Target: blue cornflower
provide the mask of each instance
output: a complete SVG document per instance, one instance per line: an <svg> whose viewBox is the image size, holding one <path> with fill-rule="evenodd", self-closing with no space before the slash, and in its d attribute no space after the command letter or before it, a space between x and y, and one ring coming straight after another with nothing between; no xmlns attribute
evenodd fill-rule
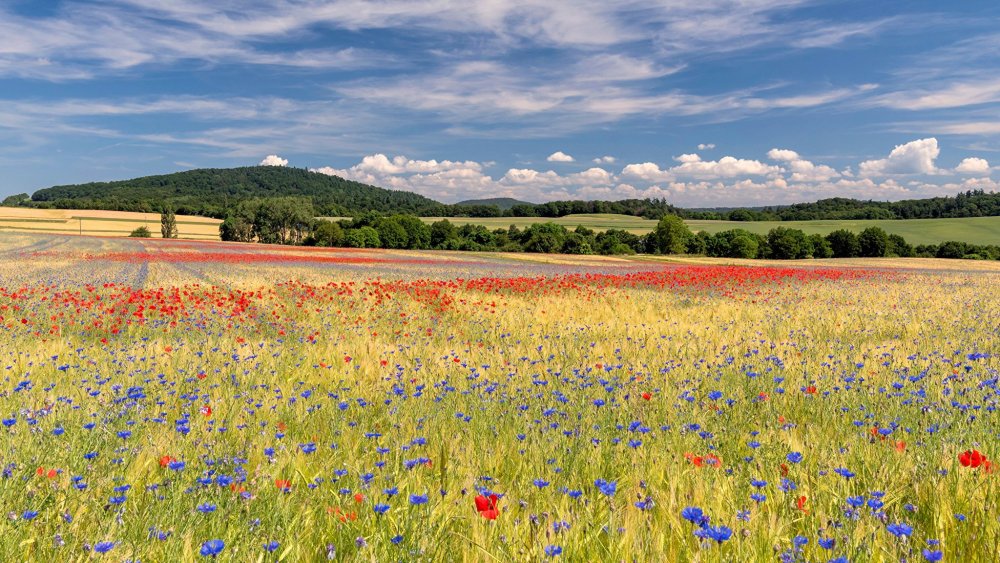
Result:
<svg viewBox="0 0 1000 563"><path fill-rule="evenodd" d="M562 554L563 550L561 546L553 545L549 545L544 548L545 555L549 557L554 557L558 556Z"/></svg>
<svg viewBox="0 0 1000 563"><path fill-rule="evenodd" d="M943 556L943 552L940 550L932 550L925 547L922 551L923 556L926 561L933 562L937 562L942 560Z"/></svg>
<svg viewBox="0 0 1000 563"><path fill-rule="evenodd" d="M540 489L544 488L550 484L549 482L539 478L539 479L534 479L533 484Z"/></svg>
<svg viewBox="0 0 1000 563"><path fill-rule="evenodd" d="M912 535L912 527L906 524L902 523L896 523L887 525L887 531L894 535L898 537L903 537Z"/></svg>
<svg viewBox="0 0 1000 563"><path fill-rule="evenodd" d="M690 507L690 506L683 509L681 513L682 518L694 524L699 525L707 524L708 520L707 516L704 514L703 510L697 507Z"/></svg>
<svg viewBox="0 0 1000 563"><path fill-rule="evenodd" d="M301 451L306 454L310 454L315 452L317 448L315 443L308 443L304 444L299 444Z"/></svg>
<svg viewBox="0 0 1000 563"><path fill-rule="evenodd" d="M424 504L428 502L428 495L423 495L411 494L409 498L411 505L419 505Z"/></svg>
<svg viewBox="0 0 1000 563"><path fill-rule="evenodd" d="M278 541L271 541L263 545L264 550L268 552L274 552L279 548L280 544Z"/></svg>
<svg viewBox="0 0 1000 563"><path fill-rule="evenodd" d="M833 549L836 542L834 538L819 538L818 543L821 547L828 550Z"/></svg>
<svg viewBox="0 0 1000 563"><path fill-rule="evenodd" d="M197 511L204 513L209 513L213 512L217 509L216 505L208 503L203 503L197 507Z"/></svg>
<svg viewBox="0 0 1000 563"><path fill-rule="evenodd" d="M214 539L204 542L202 545L199 553L203 556L215 557L222 552L225 546L224 541L220 539Z"/></svg>
<svg viewBox="0 0 1000 563"><path fill-rule="evenodd" d="M603 494L610 497L614 495L616 491L617 483L615 482L609 482L602 479L597 479L594 484Z"/></svg>
<svg viewBox="0 0 1000 563"><path fill-rule="evenodd" d="M38 512L33 510L25 510L22 515L22 518L26 520L31 520L35 518L38 514Z"/></svg>
<svg viewBox="0 0 1000 563"><path fill-rule="evenodd" d="M383 514L390 509L390 505L386 504L375 504L373 507L374 512L377 514Z"/></svg>
<svg viewBox="0 0 1000 563"><path fill-rule="evenodd" d="M786 455L786 459L791 463L797 464L802 461L803 455L799 452L791 452Z"/></svg>
<svg viewBox="0 0 1000 563"><path fill-rule="evenodd" d="M106 553L115 547L115 542L107 541L103 541L95 544L94 547L94 551L101 554Z"/></svg>

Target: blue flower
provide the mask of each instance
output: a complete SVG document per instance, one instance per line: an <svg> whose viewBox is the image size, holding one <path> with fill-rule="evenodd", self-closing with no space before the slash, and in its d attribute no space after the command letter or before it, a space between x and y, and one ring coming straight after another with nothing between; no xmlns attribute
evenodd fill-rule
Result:
<svg viewBox="0 0 1000 563"><path fill-rule="evenodd" d="M428 502L428 495L423 495L411 494L409 498L411 505L419 505L424 504Z"/></svg>
<svg viewBox="0 0 1000 563"><path fill-rule="evenodd" d="M786 459L791 463L796 464L802 461L803 455L799 452L792 452L786 455Z"/></svg>
<svg viewBox="0 0 1000 563"><path fill-rule="evenodd" d="M535 479L533 482L534 485L540 489L544 488L550 484L549 482L542 479Z"/></svg>
<svg viewBox="0 0 1000 563"><path fill-rule="evenodd" d="M197 510L203 513L209 513L213 512L217 509L216 505L208 503L203 503L197 507Z"/></svg>
<svg viewBox="0 0 1000 563"><path fill-rule="evenodd" d="M602 479L596 479L595 482L595 486L605 495L610 497L614 495L616 491L617 483L615 482L609 482Z"/></svg>
<svg viewBox="0 0 1000 563"><path fill-rule="evenodd" d="M264 544L263 547L267 552L273 552L277 550L281 544L277 541L271 541L271 542Z"/></svg>
<svg viewBox="0 0 1000 563"><path fill-rule="evenodd" d="M225 546L224 541L220 539L212 539L203 543L200 549L200 555L205 556L215 557L222 552Z"/></svg>
<svg viewBox="0 0 1000 563"><path fill-rule="evenodd" d="M720 544L728 540L732 535L732 530L725 526L719 526L715 527L706 525L705 526L695 531L694 534L698 537L714 540Z"/></svg>
<svg viewBox="0 0 1000 563"><path fill-rule="evenodd" d="M553 545L549 545L544 548L545 555L549 557L554 557L558 556L562 554L563 550L561 546Z"/></svg>
<svg viewBox="0 0 1000 563"><path fill-rule="evenodd" d="M173 471L180 471L184 469L186 464L182 461L175 461L168 462L168 468Z"/></svg>
<svg viewBox="0 0 1000 563"><path fill-rule="evenodd" d="M22 518L26 520L31 520L35 518L38 514L38 512L33 510L25 510L22 515Z"/></svg>
<svg viewBox="0 0 1000 563"><path fill-rule="evenodd" d="M299 444L300 449L303 453L308 454L314 453L317 449L315 443L308 443L304 444Z"/></svg>
<svg viewBox="0 0 1000 563"><path fill-rule="evenodd" d="M390 505L386 504L375 504L373 507L374 512L377 514L383 514L390 509Z"/></svg>
<svg viewBox="0 0 1000 563"><path fill-rule="evenodd" d="M94 551L101 554L106 553L115 547L115 542L107 541L103 541L95 544L94 547Z"/></svg>
<svg viewBox="0 0 1000 563"><path fill-rule="evenodd" d="M887 531L894 535L898 537L910 536L912 533L912 527L906 524L902 523L895 523L887 525Z"/></svg>
<svg viewBox="0 0 1000 563"><path fill-rule="evenodd" d="M397 535L390 539L390 542L396 545L397 545L402 542L404 538L403 537L402 535Z"/></svg>
<svg viewBox="0 0 1000 563"><path fill-rule="evenodd" d="M681 513L682 518L694 524L699 525L707 524L708 520L707 516L704 514L703 510L697 507L690 507L690 506L683 509Z"/></svg>
<svg viewBox="0 0 1000 563"><path fill-rule="evenodd" d="M922 551L923 556L926 561L933 562L941 561L943 557L943 552L939 550L932 550L925 547Z"/></svg>
<svg viewBox="0 0 1000 563"><path fill-rule="evenodd" d="M819 538L818 543L821 547L828 550L833 549L836 542L834 538Z"/></svg>

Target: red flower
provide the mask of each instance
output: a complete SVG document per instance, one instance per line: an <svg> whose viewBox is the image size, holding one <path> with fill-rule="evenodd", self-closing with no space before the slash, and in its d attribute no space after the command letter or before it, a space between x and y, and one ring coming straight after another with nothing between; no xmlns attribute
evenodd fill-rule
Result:
<svg viewBox="0 0 1000 563"><path fill-rule="evenodd" d="M164 455L159 459L159 463L161 468L167 468L171 462L176 461L176 458L168 455Z"/></svg>
<svg viewBox="0 0 1000 563"><path fill-rule="evenodd" d="M787 465L783 463L779 466L782 477L783 476L787 476L789 471L789 469Z"/></svg>
<svg viewBox="0 0 1000 563"><path fill-rule="evenodd" d="M354 500L359 504L363 502L365 497L364 496L364 495L360 493L356 493L354 496Z"/></svg>
<svg viewBox="0 0 1000 563"><path fill-rule="evenodd" d="M808 394L814 394L817 392L817 388L815 386L811 385L805 388L805 392Z"/></svg>
<svg viewBox="0 0 1000 563"><path fill-rule="evenodd" d="M642 395L641 395L643 399L648 401L651 400L652 396L651 394L647 392L643 392Z"/></svg>
<svg viewBox="0 0 1000 563"><path fill-rule="evenodd" d="M499 499L497 495L492 494L488 497L481 495L476 496L474 499L477 511L481 516L489 520L495 520L499 514L497 507L497 504Z"/></svg>
<svg viewBox="0 0 1000 563"><path fill-rule="evenodd" d="M275 482L276 487L283 492L289 492L291 488L291 481L286 479L276 479Z"/></svg>
<svg viewBox="0 0 1000 563"><path fill-rule="evenodd" d="M968 450L959 455L959 460L962 466L966 467L977 468L985 462L987 461L986 456L974 449L972 450Z"/></svg>
<svg viewBox="0 0 1000 563"><path fill-rule="evenodd" d="M796 502L797 509L805 513L808 513L808 511L805 507L807 501L807 497L803 495L798 498Z"/></svg>
<svg viewBox="0 0 1000 563"><path fill-rule="evenodd" d="M203 415L207 417L211 416L213 411L212 412L212 408L208 405L203 405L205 406L202 406L199 412Z"/></svg>
<svg viewBox="0 0 1000 563"><path fill-rule="evenodd" d="M897 441L895 447L897 451L901 453L905 451L906 449L906 442L904 441Z"/></svg>

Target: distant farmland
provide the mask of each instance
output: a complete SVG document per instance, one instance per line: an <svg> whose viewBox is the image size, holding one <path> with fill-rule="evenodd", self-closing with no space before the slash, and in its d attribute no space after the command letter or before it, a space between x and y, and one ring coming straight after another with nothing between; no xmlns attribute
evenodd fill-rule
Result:
<svg viewBox="0 0 1000 563"><path fill-rule="evenodd" d="M81 234L103 236L126 236L139 226L146 226L154 237L160 237L160 215L156 213L147 213L88 210L39 209L0 207L0 233L12 231L57 234ZM204 217L176 215L179 238L207 240L219 240L219 220Z"/></svg>
<svg viewBox="0 0 1000 563"><path fill-rule="evenodd" d="M869 226L878 226L890 233L899 234L912 244L933 244L954 240L977 244L989 244L1000 245L1000 217L894 220L839 220L748 222L686 220L692 231L704 230L711 233L738 228L762 234L777 226L800 229L807 233L826 234L834 230L844 228L858 232ZM145 225L155 237L159 237L159 214L109 211L16 208L0 207L0 233L13 231L61 234L82 234L113 236L126 236L137 227ZM637 234L644 234L655 228L656 221L632 216L612 214L581 214L554 218L526 217L472 218L454 217L446 219L457 225L480 224L492 229L506 228L513 224L522 228L538 223L553 222L572 229L579 225L598 231L621 229ZM177 215L180 238L207 240L218 240L219 220L204 217ZM424 221L430 223L441 220L441 217L424 217Z"/></svg>
<svg viewBox="0 0 1000 563"><path fill-rule="evenodd" d="M842 228L858 232L870 226L879 226L891 234L899 234L912 244L935 244L950 240L979 244L991 244L1000 245L1000 217L890 220L835 220L750 222L686 220L692 231L704 230L711 233L737 228L763 234L778 226L800 229L809 234L815 233L824 234ZM522 228L538 223L551 221L571 229L579 225L599 231L615 228L622 229L638 234L644 234L655 228L656 221L631 216L608 214L587 214L583 215L570 215L558 218L516 217L486 218L447 218L455 224L480 224L492 229L509 227L512 223ZM422 218L429 223L442 218Z"/></svg>

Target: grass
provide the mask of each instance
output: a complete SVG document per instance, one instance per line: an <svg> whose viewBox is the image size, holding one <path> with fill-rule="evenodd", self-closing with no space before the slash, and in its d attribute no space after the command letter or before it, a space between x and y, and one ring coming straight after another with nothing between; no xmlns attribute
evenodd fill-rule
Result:
<svg viewBox="0 0 1000 563"><path fill-rule="evenodd" d="M993 505L1000 475L959 464L959 453L972 448L994 456L1000 314L995 273L944 270L958 261L922 260L919 271L897 269L905 260L853 261L850 268L814 268L816 262L750 267L609 258L552 257L539 264L497 254L286 249L248 245L10 234L0 240L0 351L9 387L0 397L0 447L4 453L0 500L8 512L0 545L4 560L85 560L100 541L114 559L193 560L206 540L223 539L222 561L322 560L536 561L561 548L563 561L764 561L786 553L801 560L918 561L927 540L938 540L947 560L993 561L1000 532ZM501 492L495 521L478 515L473 496ZM699 538L707 529L682 517L687 506L703 509L720 541ZM912 527L906 539L893 535L895 522Z"/></svg>
<svg viewBox="0 0 1000 563"><path fill-rule="evenodd" d="M112 236L117 235L126 236L139 226L146 226L155 237L159 237L159 214L127 212L48 209L14 208L0 207L0 232L37 232L42 233L98 235ZM219 240L218 226L220 221L206 217L177 215L176 218L180 237L194 239Z"/></svg>

